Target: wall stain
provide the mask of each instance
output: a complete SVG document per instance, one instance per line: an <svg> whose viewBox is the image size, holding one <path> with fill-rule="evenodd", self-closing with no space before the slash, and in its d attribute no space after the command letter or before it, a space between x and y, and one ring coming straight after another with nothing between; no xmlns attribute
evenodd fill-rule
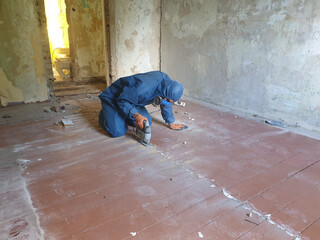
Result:
<svg viewBox="0 0 320 240"><path fill-rule="evenodd" d="M117 75L115 79L126 75L130 75L137 72L145 72L159 69L160 29L160 0L151 1L147 0L141 0L137 1L131 0L117 0L115 3L115 11L114 15L116 16L114 40L116 50L113 58L116 59L117 65L115 71Z"/></svg>
<svg viewBox="0 0 320 240"><path fill-rule="evenodd" d="M129 51L133 51L135 48L135 44L133 39L131 37L130 39L126 39L125 42L126 49Z"/></svg>
<svg viewBox="0 0 320 240"><path fill-rule="evenodd" d="M0 69L0 87L1 85L0 94L0 98L1 106L7 106L9 102L20 102L24 101L24 98L22 90L17 87L14 86L7 78L5 74L2 69L1 67Z"/></svg>
<svg viewBox="0 0 320 240"><path fill-rule="evenodd" d="M181 4L179 7L178 13L179 11L179 17L182 18L190 14L191 12L191 8L189 3L184 3L186 4Z"/></svg>
<svg viewBox="0 0 320 240"><path fill-rule="evenodd" d="M32 102L48 100L48 83L49 73L45 65L48 61L43 57L46 56L45 47L49 44L43 43L46 39L43 33L44 23L44 18L39 12L43 6L36 0L23 1L11 0L5 0L1 2L0 13L1 18L6 19L6 24L0 24L0 39L1 43L0 48L1 55L0 64L5 75L5 79L11 83L6 85L7 92L4 91L5 86L1 84L0 89L4 95L9 97L7 101L23 101L27 103Z"/></svg>

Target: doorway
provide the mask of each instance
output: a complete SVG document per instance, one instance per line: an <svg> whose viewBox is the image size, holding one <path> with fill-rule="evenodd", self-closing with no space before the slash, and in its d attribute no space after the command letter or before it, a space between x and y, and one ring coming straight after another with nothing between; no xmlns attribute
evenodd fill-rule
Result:
<svg viewBox="0 0 320 240"><path fill-rule="evenodd" d="M52 65L53 74L55 79L58 80L66 79L70 78L70 65L71 67L70 58L70 54L69 39L68 30L69 26L67 20L66 9L66 5L65 0L44 0L45 4L45 10L47 21L47 27Z"/></svg>
<svg viewBox="0 0 320 240"><path fill-rule="evenodd" d="M68 95L72 96L79 95L86 96L88 93L97 94L105 89L109 81L107 51L106 47L107 45L105 15L105 0L87 0L44 0L46 13L48 34L54 79L55 96L62 97Z"/></svg>

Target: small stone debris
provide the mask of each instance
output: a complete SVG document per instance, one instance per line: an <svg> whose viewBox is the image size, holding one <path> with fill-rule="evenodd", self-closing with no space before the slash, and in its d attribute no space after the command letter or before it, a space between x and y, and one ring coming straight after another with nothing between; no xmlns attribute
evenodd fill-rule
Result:
<svg viewBox="0 0 320 240"><path fill-rule="evenodd" d="M299 123L298 122L294 124L293 127L301 128L299 127L301 127Z"/></svg>
<svg viewBox="0 0 320 240"><path fill-rule="evenodd" d="M198 232L198 234L199 238L203 238L205 236L200 232Z"/></svg>
<svg viewBox="0 0 320 240"><path fill-rule="evenodd" d="M65 112L66 110L65 106L52 106L50 109L51 111L56 112Z"/></svg>
<svg viewBox="0 0 320 240"><path fill-rule="evenodd" d="M22 159L17 159L17 162L24 170L28 168L26 167L30 164L30 160Z"/></svg>
<svg viewBox="0 0 320 240"><path fill-rule="evenodd" d="M63 126L72 126L73 124L72 120L67 118L63 118L61 121Z"/></svg>
<svg viewBox="0 0 320 240"><path fill-rule="evenodd" d="M3 118L11 118L11 116L7 114L2 117Z"/></svg>
<svg viewBox="0 0 320 240"><path fill-rule="evenodd" d="M233 117L236 119L239 117L235 116Z"/></svg>
<svg viewBox="0 0 320 240"><path fill-rule="evenodd" d="M44 112L48 113L52 112L51 111L50 107L44 107L43 110Z"/></svg>
<svg viewBox="0 0 320 240"><path fill-rule="evenodd" d="M18 159L17 162L21 165L25 165L30 163L30 160L22 159Z"/></svg>
<svg viewBox="0 0 320 240"><path fill-rule="evenodd" d="M98 100L100 99L96 96L92 95L90 95L90 99L93 100Z"/></svg>
<svg viewBox="0 0 320 240"><path fill-rule="evenodd" d="M61 121L57 121L53 123L55 124L53 125L57 125L58 127L58 125L62 125L62 122Z"/></svg>
<svg viewBox="0 0 320 240"><path fill-rule="evenodd" d="M190 117L189 116L189 120L194 121L194 118Z"/></svg>
<svg viewBox="0 0 320 240"><path fill-rule="evenodd" d="M182 143L185 145L188 143L185 141Z"/></svg>
<svg viewBox="0 0 320 240"><path fill-rule="evenodd" d="M190 113L186 112L184 112L184 115L189 116L190 116Z"/></svg>
<svg viewBox="0 0 320 240"><path fill-rule="evenodd" d="M133 236L136 236L136 232L131 232L129 233Z"/></svg>
<svg viewBox="0 0 320 240"><path fill-rule="evenodd" d="M60 108L55 106L52 106L50 109L51 111L58 112L60 111Z"/></svg>
<svg viewBox="0 0 320 240"><path fill-rule="evenodd" d="M248 213L247 215L248 217L252 217L252 213Z"/></svg>
<svg viewBox="0 0 320 240"><path fill-rule="evenodd" d="M285 127L285 124L283 122L279 121L268 120L264 120L265 123L270 125L273 126L281 127Z"/></svg>

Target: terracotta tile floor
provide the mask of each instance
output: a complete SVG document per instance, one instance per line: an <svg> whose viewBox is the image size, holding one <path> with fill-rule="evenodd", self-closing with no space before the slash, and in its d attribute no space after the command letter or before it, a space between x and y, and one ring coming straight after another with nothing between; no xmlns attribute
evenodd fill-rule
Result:
<svg viewBox="0 0 320 240"><path fill-rule="evenodd" d="M301 239L320 239L320 141L247 119L189 102L185 108L174 106L177 121L189 125L189 130L178 132L170 131L162 122L159 112L153 112L152 147L144 147L136 141L132 133L120 138L112 139L105 135L96 122L100 105L99 101L79 100L82 112L68 116L73 120L74 126L65 127L54 125L61 117L0 127L0 204L0 239L111 239L143 239L148 240L167 239L268 239L272 240ZM150 106L150 112L157 110Z"/></svg>

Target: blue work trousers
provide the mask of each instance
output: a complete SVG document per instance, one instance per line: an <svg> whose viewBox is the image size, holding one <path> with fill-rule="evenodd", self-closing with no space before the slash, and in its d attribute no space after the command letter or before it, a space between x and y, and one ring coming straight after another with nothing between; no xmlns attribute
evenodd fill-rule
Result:
<svg viewBox="0 0 320 240"><path fill-rule="evenodd" d="M124 116L124 114L118 109L106 103L102 102L102 109L99 114L99 122L100 126L106 130L112 137L119 137L124 136L128 129L128 125L135 126L136 126L136 122L135 120L132 116L128 117ZM151 117L149 114L147 110L144 106L135 106L139 113L148 119L149 123L150 127L152 123L152 121Z"/></svg>

